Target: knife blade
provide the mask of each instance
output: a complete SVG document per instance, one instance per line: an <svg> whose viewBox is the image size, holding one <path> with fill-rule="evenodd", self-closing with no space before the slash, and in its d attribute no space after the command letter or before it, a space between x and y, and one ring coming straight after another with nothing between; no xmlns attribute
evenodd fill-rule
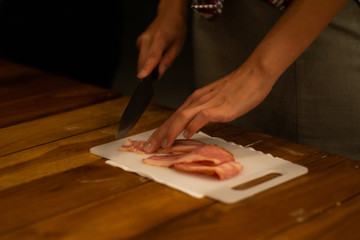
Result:
<svg viewBox="0 0 360 240"><path fill-rule="evenodd" d="M116 135L116 139L120 139L126 136L132 129L136 124L140 118L153 97L154 92L153 87L153 83L158 77L157 66L147 78L141 79L137 86L121 118L119 123L118 128Z"/></svg>

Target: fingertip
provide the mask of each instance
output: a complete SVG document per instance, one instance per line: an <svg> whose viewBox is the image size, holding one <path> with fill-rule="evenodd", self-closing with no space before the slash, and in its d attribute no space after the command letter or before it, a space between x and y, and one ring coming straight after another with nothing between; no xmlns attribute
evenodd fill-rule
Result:
<svg viewBox="0 0 360 240"><path fill-rule="evenodd" d="M184 137L188 139L192 137L197 131L184 130L183 135Z"/></svg>
<svg viewBox="0 0 360 240"><path fill-rule="evenodd" d="M143 148L144 151L147 152L151 149L151 143L149 142L147 142Z"/></svg>
<svg viewBox="0 0 360 240"><path fill-rule="evenodd" d="M158 69L159 73L159 78L161 78L164 74L167 69L167 67L164 63L163 65L160 65Z"/></svg>
<svg viewBox="0 0 360 240"><path fill-rule="evenodd" d="M159 146L157 145L155 145L157 144L153 141L146 143L144 147L144 149L143 147L145 153L148 154L152 153L157 150Z"/></svg>
<svg viewBox="0 0 360 240"><path fill-rule="evenodd" d="M145 69L143 69L139 71L137 75L137 78L142 79L146 77L147 75L147 73Z"/></svg>
<svg viewBox="0 0 360 240"><path fill-rule="evenodd" d="M156 129L147 140L143 149L144 149L145 153L149 154L155 151L159 148L160 144L159 137L159 131L160 130Z"/></svg>

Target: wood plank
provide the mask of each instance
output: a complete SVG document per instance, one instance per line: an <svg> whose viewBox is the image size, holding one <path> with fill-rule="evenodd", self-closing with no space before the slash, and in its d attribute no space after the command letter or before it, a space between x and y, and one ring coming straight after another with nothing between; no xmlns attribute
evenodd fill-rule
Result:
<svg viewBox="0 0 360 240"><path fill-rule="evenodd" d="M20 64L7 60L0 58L0 82L3 81L7 81L10 79L19 79L20 76L24 76L39 73L39 70Z"/></svg>
<svg viewBox="0 0 360 240"><path fill-rule="evenodd" d="M8 155L0 157L0 162L3 166L0 170L0 190L0 207L3 219L5 224L0 226L0 232L7 232L17 228L56 214L61 213L67 208L79 206L95 199L87 195L93 195L94 189L88 188L82 188L84 181L77 183L78 179L82 178L81 174L84 169L93 168L93 162L99 161L100 157L90 154L89 149L93 146L114 140L114 135L118 125L111 125L113 126L103 128L55 141ZM148 109L130 134L134 134L159 126L169 115L172 111L161 111L156 107L153 106ZM131 186L137 182L144 182L144 179L134 174L126 173L129 183L121 176L124 179L118 181L117 185L121 187L122 185ZM58 204L60 200L65 198L72 199L71 204L63 204L54 209L42 209L42 206ZM34 205L39 207L35 214L20 216L17 211L30 212ZM97 184L98 177L102 174L107 177L108 173L100 173L105 170L95 168L99 175L94 174L94 180ZM125 173L124 171L108 166L113 174ZM100 186L107 188L110 181L117 181L116 179L100 178L105 179L106 184ZM8 208L15 202L21 205L16 210ZM105 195L101 195L100 199L111 193L112 189L116 187L116 183L108 192L104 191ZM87 201L81 201L81 194ZM73 171L65 172L74 168L77 168ZM135 182L133 176L137 176ZM79 176L75 175L80 171ZM156 118L153 117L156 112ZM30 203L26 202L31 199Z"/></svg>
<svg viewBox="0 0 360 240"><path fill-rule="evenodd" d="M76 108L81 107L111 99L121 95L117 92L93 86L62 77L57 76L38 70L33 69L22 65L2 60L0 60L0 128L5 127L57 113L68 111Z"/></svg>
<svg viewBox="0 0 360 240"><path fill-rule="evenodd" d="M0 156L4 156L18 151L36 146L57 140L102 127L118 123L125 108L130 98L121 98L95 105L35 120L0 129L0 136L8 136L0 138ZM172 111L151 104L143 115L140 126L146 129L151 125L154 120L167 118ZM0 161L0 167L6 163ZM146 124L148 120L150 123Z"/></svg>
<svg viewBox="0 0 360 240"><path fill-rule="evenodd" d="M89 153L89 149L94 146L115 140L114 136L117 129L117 124L107 127L66 138L56 141L49 141L49 143L34 147L11 154L5 155L0 157L0 189L5 189L37 179L91 163L100 159ZM170 115L171 111L161 111L154 107L154 110L150 107L141 118L139 122L129 134L130 135L134 134L158 127ZM103 124L100 118L95 121L98 125L91 125L92 129L97 128ZM76 122L77 118L73 118L71 123ZM39 137L39 141L45 139ZM157 113L154 119L154 113ZM42 119L37 121L43 122ZM48 135L52 137L53 135Z"/></svg>
<svg viewBox="0 0 360 240"><path fill-rule="evenodd" d="M48 91L37 95L24 98L19 98L12 101L4 101L0 103L1 112L0 119L1 119L0 126L1 128L24 122L59 113L90 105L96 103L115 98L116 94L104 89L100 89L89 85L74 86L60 90Z"/></svg>
<svg viewBox="0 0 360 240"><path fill-rule="evenodd" d="M224 124L209 124L202 130L209 134L307 166L310 171L307 175L232 205L225 205L206 198L200 200L123 170L105 165L103 159L88 153L90 147L114 140L116 126L129 98L116 99L92 106L77 109L83 103L99 96L98 89L79 86L69 80L47 83L43 74L29 68L17 73L17 65L6 69L0 63L0 86L4 94L0 94L0 107L8 113L0 112L0 128L3 114L4 121L20 119L26 122L0 129L0 197L0 239L78 239L99 237L114 239L128 238L135 239L186 239L190 236L197 239L231 238L260 239L293 239L342 238L357 239L360 235L357 225L360 220L360 178L358 162L263 134L234 127ZM173 112L152 104L130 135L157 127ZM35 90L29 92L25 86L30 86ZM52 81L59 78L51 76ZM20 82L11 81L20 78ZM42 118L48 114L54 115Z"/></svg>
<svg viewBox="0 0 360 240"><path fill-rule="evenodd" d="M0 135L8 137L0 139L0 156L2 156L18 151L74 135L113 124L114 124L120 119L122 111L125 110L123 106L127 100L125 99L118 99L103 103L75 110L31 121L0 129Z"/></svg>
<svg viewBox="0 0 360 240"><path fill-rule="evenodd" d="M114 206L112 195L124 185L124 189L145 182L143 178L131 173L127 173L117 168L107 167L113 169L110 174L103 172L102 168L95 167L93 175L88 181L102 185L98 186L82 187L83 180L77 183L78 179L82 179L84 170L88 174L88 168L92 169L96 163L65 172L68 167L73 168L79 165L97 161L101 158L87 153L91 145L102 144L94 141L109 141L108 137L113 137L117 126L111 126L106 128L85 133L43 145L6 156L24 157L22 162L28 165L23 167L21 163L0 170L0 176L7 176L18 182L14 183L10 189L8 185L6 190L0 191L0 211L4 213L0 221L8 223L0 227L3 233L11 239L14 231L21 232L23 228L39 221L69 212L75 212L85 208L93 208L94 204L105 205L103 211L115 213L119 211L120 215L109 214L111 218L121 216L121 211L125 211L126 216L120 224L123 226L125 221L132 231L124 231L124 234L136 234L140 228L145 230L160 221L165 221L164 217L171 218L183 213L182 210L190 211L200 204L207 204L210 200L198 200L170 189L159 184L151 185L140 191L132 191L132 195L125 193L115 200L118 208L113 212L105 209ZM154 110L154 112L159 111L155 119L153 114L145 114L133 131L134 134L157 126L164 120L164 111ZM159 198L164 199L171 198L171 200L183 201L185 208L174 207L174 209L169 209L167 214L163 216L154 213L159 212L156 202ZM133 199L137 199L131 206L136 209L138 205L146 210L143 218L133 217L131 221L126 221L131 213L128 208L123 208L129 201L134 202ZM140 204L148 202L143 200L144 191L152 195L152 205L157 207L156 209L148 209L149 204ZM155 220L146 225L147 219L146 214L151 210ZM114 184L115 190L100 190L104 192L99 194L97 188L107 188ZM35 214L19 216L20 212L36 211ZM18 209L11 208L15 201L19 205ZM160 194L165 188L167 192L175 192L175 195L166 193ZM40 236L29 235L25 239L37 238ZM116 178L112 179L112 174L122 174ZM0 183L9 182L5 177ZM87 229L83 234L88 234L91 229ZM93 194L96 189L96 196L88 197ZM69 221L70 225L75 226L73 221ZM102 219L99 215L98 220L104 223ZM129 196L127 200L123 200L124 196ZM99 178L107 180L98 182ZM61 203L65 201L70 201L70 203ZM106 178L109 174L111 179ZM86 180L90 176L86 175ZM109 203L104 202L104 198ZM50 236L46 234L45 238Z"/></svg>
<svg viewBox="0 0 360 240"><path fill-rule="evenodd" d="M321 214L316 215L303 223L289 229L280 232L268 239L278 240L286 238L295 240L298 239L360 239L360 230L359 226L360 220L360 195L358 195L345 201L336 203Z"/></svg>
<svg viewBox="0 0 360 240"><path fill-rule="evenodd" d="M314 216L325 214L339 202L349 201L351 198L359 196L360 192L359 186L360 182L358 162L333 155L323 158L323 152L305 159L309 164L310 173L292 181L271 189L232 205L226 205L219 203L200 209L180 218L167 222L139 235L132 239L186 239L190 236L195 239L232 239L238 236L245 239L267 239L284 230L293 228L310 220L307 229L314 225L321 226L325 216L315 220ZM301 239L317 239L311 237L323 231L308 230L311 234L307 237L306 232ZM348 215L352 219L359 219L349 212L342 212L341 219L345 220ZM278 239L293 239L284 232ZM348 207L358 212L359 204L352 205ZM331 219L329 226L337 223L336 219ZM330 234L328 239L339 239ZM336 236L341 235L335 231ZM294 230L293 235L298 233Z"/></svg>
<svg viewBox="0 0 360 240"><path fill-rule="evenodd" d="M149 181L137 175L129 173L105 164L105 160L102 159L91 164L56 174L33 181L29 183L10 188L6 190L0 191L0 236L44 219L63 213L90 203L96 201L100 201L105 198Z"/></svg>
<svg viewBox="0 0 360 240"><path fill-rule="evenodd" d="M6 189L12 187L41 178L62 172L100 160L98 157L89 153L89 149L94 146L114 140L113 134L115 134L116 126L106 128L97 130L67 138L15 153L11 155L7 155L0 158L0 162L11 166L0 168L0 190Z"/></svg>
<svg viewBox="0 0 360 240"><path fill-rule="evenodd" d="M2 93L0 97L1 102L8 101L15 101L19 99L26 98L36 95L41 94L48 91L63 90L72 86L77 87L83 85L82 83L62 77L44 72L44 71L36 69L23 65L12 62L7 61L0 59L0 79L1 91Z"/></svg>
<svg viewBox="0 0 360 240"><path fill-rule="evenodd" d="M353 188L360 183L356 161L348 160L335 156L330 156L323 158L323 152L307 158L311 170L311 174L275 188L271 191L266 191L253 197L232 205L226 205L218 203L214 205L209 199L196 200L188 204L189 199L194 199L183 194L153 182L135 188L99 202L93 203L72 211L46 219L6 235L2 239L16 239L26 236L30 239L41 239L49 237L56 239L61 238L86 238L97 235L106 238L163 239L173 238L182 239L192 236L197 239L226 238L236 236L252 239L264 239L284 229L288 229L299 224L299 218L303 222L322 212L326 211L337 202L343 202L353 194L359 194L358 188ZM189 204L191 209L178 210L173 208ZM357 180L350 185L348 183L348 178ZM335 176L324 181L324 176ZM344 174L338 174L341 166ZM338 189L343 190L334 195ZM333 191L325 190L330 187ZM324 193L318 189L325 189ZM297 192L292 189L299 189Z"/></svg>
<svg viewBox="0 0 360 240"><path fill-rule="evenodd" d="M211 203L213 201L206 198L202 199L197 199L154 182L150 182L140 185L127 191L123 191L98 201L83 206L79 208L30 225L26 227L2 236L1 239L60 239L91 239L95 238L108 239L125 239L130 238L155 226L179 217Z"/></svg>
<svg viewBox="0 0 360 240"><path fill-rule="evenodd" d="M325 164L322 152L316 156L310 157L307 161L311 167L316 166L318 170L315 175L317 179L302 178L285 185L279 186L275 192L267 191L252 198L233 205L216 204L210 207L211 201L207 202L196 207L192 206L189 210L174 213L172 208L172 214L165 220L156 215L154 220L152 216L158 209L149 211L149 206L143 203L131 201L131 205L126 205L128 209L135 205L138 210L132 210L143 217L138 216L129 219L130 213L123 210L121 206L116 204L112 198L109 202L94 203L79 209L46 219L2 237L13 239L24 236L36 238L45 238L50 236L54 238L83 238L88 237L92 234L100 234L106 238L111 238L120 232L114 229L121 229L120 237L134 237L140 239L150 237L162 238L165 229L166 236L179 238L188 236L193 233L201 239L203 232L207 232L203 238L208 238L216 235L218 231L222 232L229 229L222 229L224 225L216 226L219 222L231 220L231 234L241 234L245 237L244 232L236 232L237 226L247 226L248 219L242 222L238 220L239 216L246 218L252 215L253 221L258 221L253 212L265 212L267 216L277 216L277 206L281 206L279 216L274 219L262 221L255 227L249 229L258 232L265 222L268 226L274 221L281 223L274 231L285 228L297 223L296 216L298 209L310 209L308 213L312 213L311 207L306 206L300 201L302 194L290 189L301 189L309 185L309 182L321 182L322 174L321 166ZM163 196L162 191L170 189L155 183L146 191L141 187L130 191L130 198L127 192L119 198L133 199L136 193L148 200L149 197L143 196L144 192L151 192L155 196L159 195L162 199L171 196L171 191ZM318 201L329 198L320 194L316 205L323 206L324 204ZM334 161L330 166L332 171L336 170L336 165L341 163L339 158L339 162ZM171 198L168 203L157 203L166 206L173 206L174 202ZM183 229L191 229L193 224L201 229L189 232ZM75 225L68 222L81 222L81 228ZM114 203L116 208L106 210L103 206L108 205L114 208ZM177 230L176 234L168 233L180 227L182 231ZM154 191L153 188L165 188L162 190ZM311 205L312 200L304 204ZM312 190L318 192L317 186ZM91 218L90 222L83 220ZM324 174L333 174L331 171ZM271 202L265 201L272 198ZM323 162L317 163L319 159ZM324 186L330 184L325 182ZM174 227L168 229L169 225ZM255 235L249 237L260 237ZM295 155L301 158L303 156ZM273 229L273 226L268 228Z"/></svg>
<svg viewBox="0 0 360 240"><path fill-rule="evenodd" d="M26 150L16 152L12 154L7 154L0 157L0 189L7 188L42 177L84 165L92 162L97 159L91 157L85 158L89 149L93 146L114 140L117 125L112 126L78 135L78 131L72 134L57 136L64 133L62 131L49 128L53 133L42 136L39 131L34 135L40 137L36 139L27 140L33 145ZM157 127L171 114L171 111L163 111L155 107L148 109L130 134L130 135ZM68 126L79 120L76 116L85 117L81 125L84 129L80 132L85 132L86 130L98 128L111 123L108 118L97 120L93 122L94 118L89 118L79 110L81 114L71 114L68 122L62 121ZM44 126L41 130L46 130L45 125L49 125L49 119L36 120L36 122L41 122L33 125ZM247 135L240 135L237 136L245 143ZM54 116L57 120L66 119L62 116ZM97 108L93 111L85 111L92 113L98 113ZM64 154L68 157L66 161L63 160ZM19 148L25 145L19 143ZM65 138L58 141L53 141L61 138ZM105 103L98 106L103 107ZM80 129L69 129L74 131ZM36 173L32 169L37 169ZM287 159L291 158L288 154ZM66 137L69 136L76 135L68 138ZM14 140L17 144L19 141ZM70 151L71 155L67 156ZM51 139L45 138L49 136ZM113 103L108 106L113 106ZM81 160L86 158L86 161ZM253 140L251 138L248 142Z"/></svg>

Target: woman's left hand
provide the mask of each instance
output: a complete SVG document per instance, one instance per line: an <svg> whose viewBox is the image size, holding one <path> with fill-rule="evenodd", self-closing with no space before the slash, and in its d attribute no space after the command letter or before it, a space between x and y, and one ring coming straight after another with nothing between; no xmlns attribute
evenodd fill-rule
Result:
<svg viewBox="0 0 360 240"><path fill-rule="evenodd" d="M172 145L176 137L184 130L184 137L189 138L208 122L226 122L231 121L254 108L268 95L276 81L280 76L305 50L329 23L345 4L348 0L338 0L334 1L320 0L316 1L302 0L294 1L287 10L265 36L245 62L236 70L223 78L200 89L194 92L176 112L159 128L150 136L144 149L147 153L151 153L161 146L168 147Z"/></svg>
<svg viewBox="0 0 360 240"><path fill-rule="evenodd" d="M221 79L195 91L173 115L160 127L156 130L148 140L145 149L147 153L154 152L159 146L166 147L171 146L176 138L182 131L185 138L189 138L193 135L206 124L210 122L229 122L246 113L258 105L267 95L270 91L274 82L264 78L260 72L252 71L244 71L240 68Z"/></svg>

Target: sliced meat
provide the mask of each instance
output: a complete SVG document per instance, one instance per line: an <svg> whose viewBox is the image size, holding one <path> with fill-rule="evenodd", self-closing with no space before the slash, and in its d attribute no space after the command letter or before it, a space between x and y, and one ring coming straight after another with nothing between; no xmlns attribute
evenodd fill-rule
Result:
<svg viewBox="0 0 360 240"><path fill-rule="evenodd" d="M179 163L193 163L195 162L210 166L222 164L222 163L234 161L234 157L231 153L220 147L215 145L206 145L191 152L182 154L174 155L161 155L163 156L155 155L150 157L143 160L144 163L155 166L164 167L170 167L174 164Z"/></svg>
<svg viewBox="0 0 360 240"><path fill-rule="evenodd" d="M160 148L156 151L153 153L159 153L166 154L170 153L174 154L187 153L206 145L206 144L200 141L191 139L177 139L171 147L167 148ZM146 142L144 141L139 141L128 139L124 143L119 150L124 152L126 151L133 152L139 154L145 154L145 152L142 147L144 147Z"/></svg>
<svg viewBox="0 0 360 240"><path fill-rule="evenodd" d="M196 163L177 163L173 164L174 168L181 171L192 172L202 173L208 175L214 175L220 180L222 180L230 178L238 174L242 171L242 167L243 168L241 164L237 162L229 162L223 163L219 165L214 166L210 166L194 162Z"/></svg>
<svg viewBox="0 0 360 240"><path fill-rule="evenodd" d="M170 153L174 154L185 153L191 152L197 149L206 145L205 143L197 140L189 139L177 139L171 147L167 148L160 148L155 152L158 153Z"/></svg>
<svg viewBox="0 0 360 240"><path fill-rule="evenodd" d="M227 179L241 172L242 170L242 164L235 162L232 153L216 145L209 145L197 140L187 139L177 139L170 148L160 148L154 153L159 153L162 155L153 155L143 160L144 163L149 165L161 167L171 167L181 171L202 173L208 175L215 175L219 180ZM135 141L128 139L119 150L133 152L139 154L145 154L143 148L146 142L144 141Z"/></svg>
<svg viewBox="0 0 360 240"><path fill-rule="evenodd" d="M129 139L128 138L120 148L119 151L126 152L133 152L139 154L145 154L145 151L143 149L145 145L146 142L144 141L138 141Z"/></svg>

